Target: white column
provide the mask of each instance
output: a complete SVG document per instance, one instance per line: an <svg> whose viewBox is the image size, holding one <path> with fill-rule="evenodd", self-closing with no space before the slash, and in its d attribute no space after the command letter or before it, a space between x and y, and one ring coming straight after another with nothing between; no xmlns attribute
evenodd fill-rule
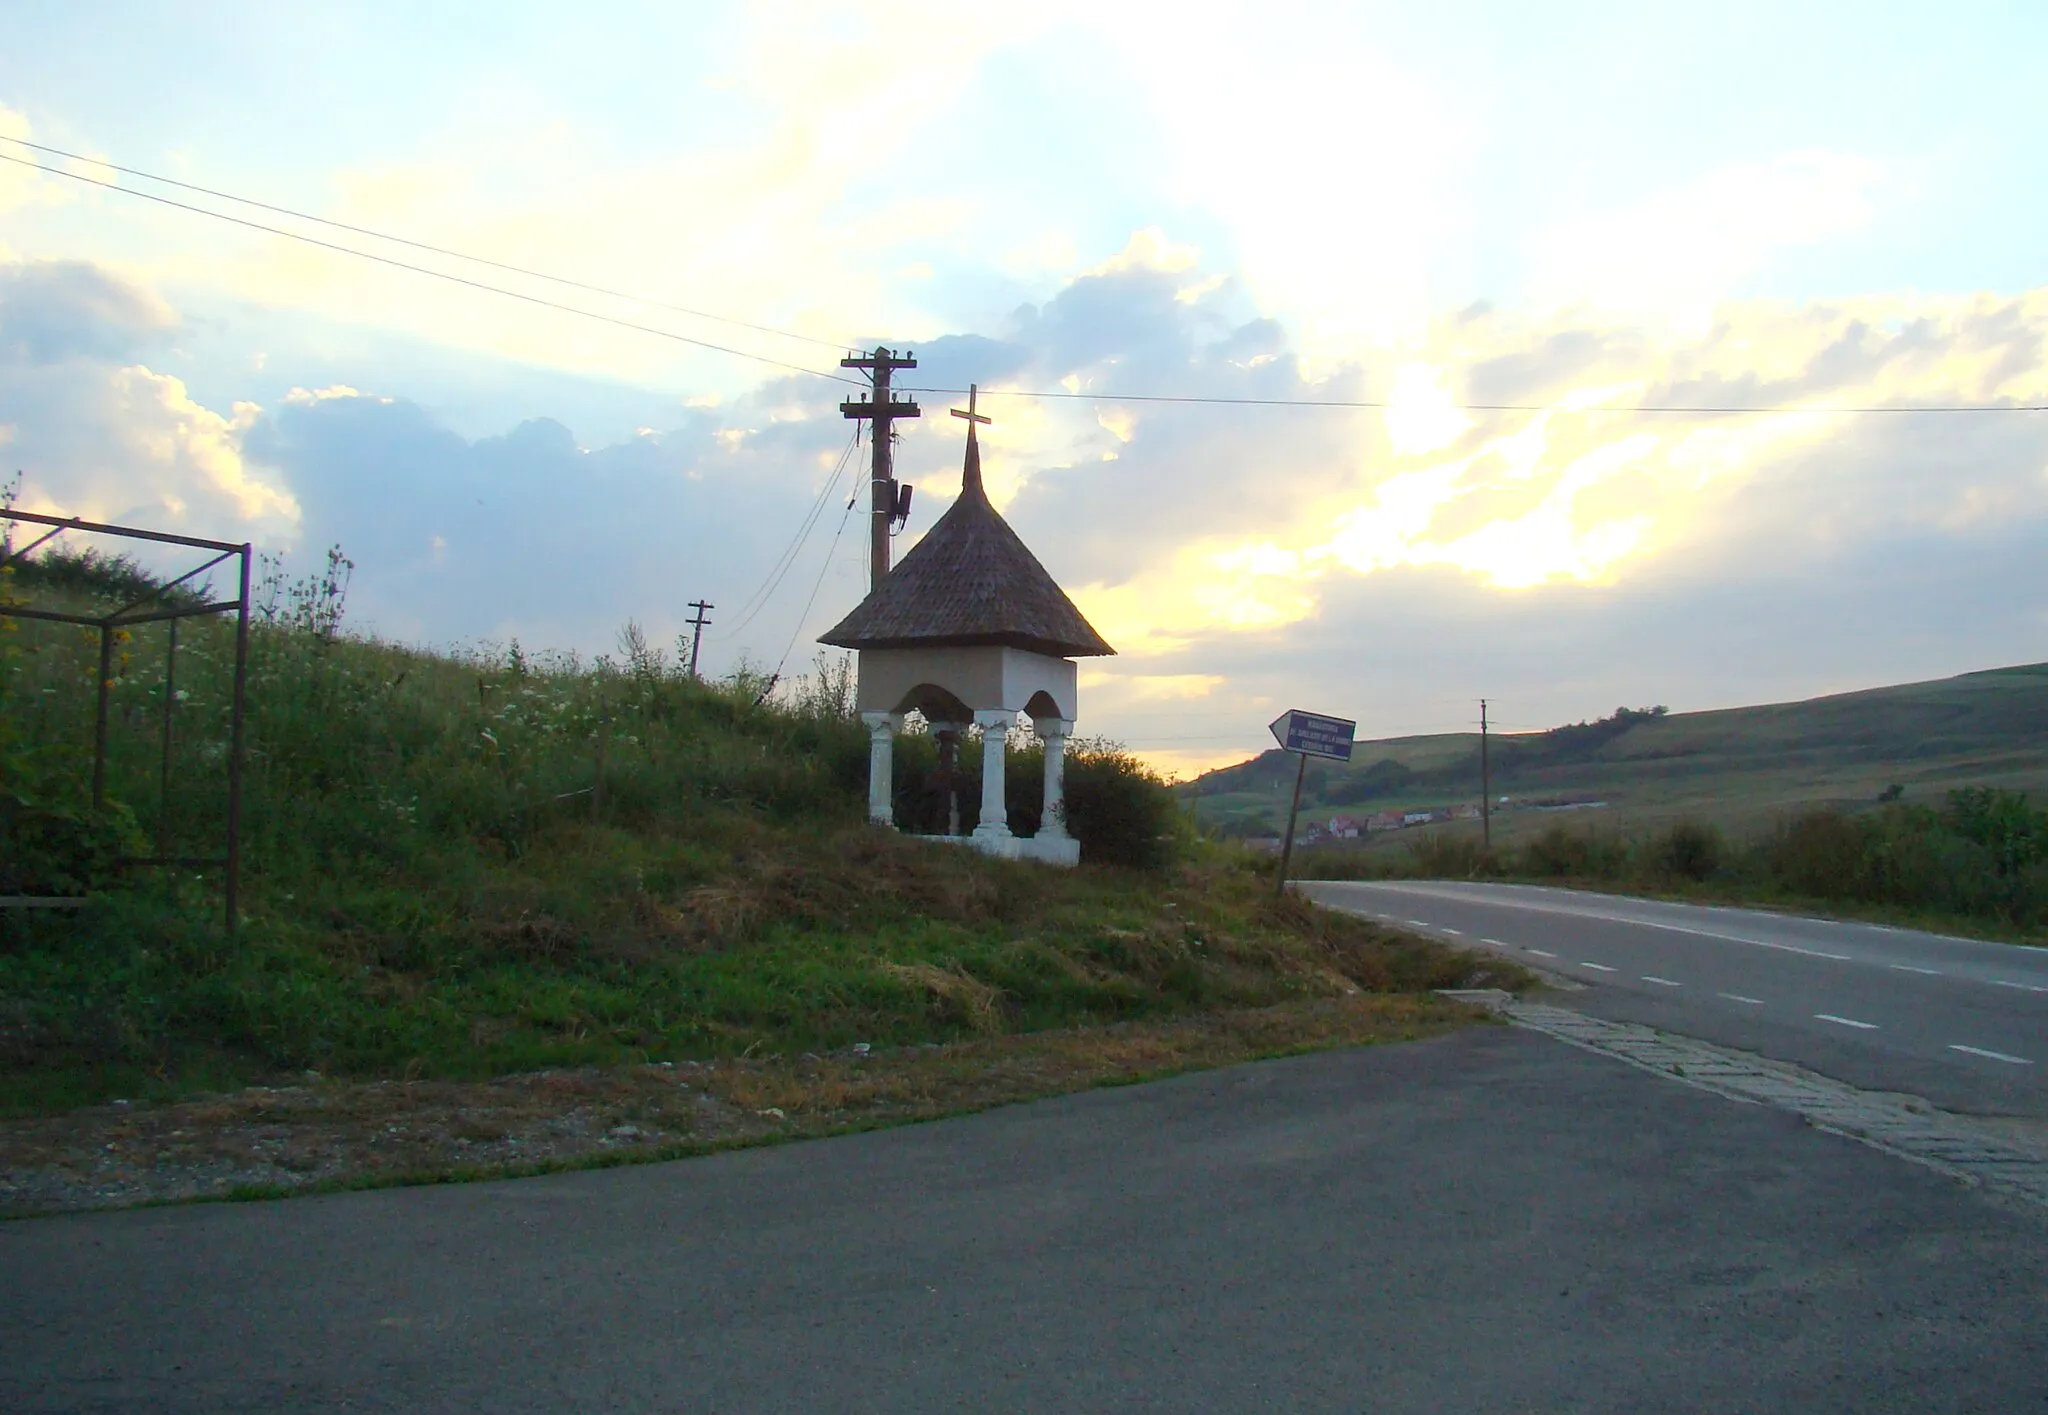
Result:
<svg viewBox="0 0 2048 1415"><path fill-rule="evenodd" d="M1073 726L1072 720L1049 718L1034 719L1034 726L1043 743L1044 757L1044 776L1043 789L1044 811L1038 837L1050 839L1063 839L1069 836L1064 819L1064 764L1066 745Z"/></svg>
<svg viewBox="0 0 2048 1415"><path fill-rule="evenodd" d="M983 756L982 797L979 823L974 833L977 838L1011 838L1007 822L1005 778L1005 761L1008 729L1016 722L1016 712L1001 710L981 710L974 713L975 723L983 728Z"/></svg>
<svg viewBox="0 0 2048 1415"><path fill-rule="evenodd" d="M901 722L899 715L882 712L862 712L859 716L870 732L871 746L868 815L872 823L894 828L893 785L893 738Z"/></svg>

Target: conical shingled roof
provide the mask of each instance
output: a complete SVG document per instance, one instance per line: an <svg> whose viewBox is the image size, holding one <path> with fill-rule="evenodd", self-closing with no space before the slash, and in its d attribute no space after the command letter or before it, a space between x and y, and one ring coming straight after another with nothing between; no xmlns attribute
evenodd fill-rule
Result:
<svg viewBox="0 0 2048 1415"><path fill-rule="evenodd" d="M961 496L928 533L844 620L820 638L821 643L851 649L994 645L1019 648L1056 657L1104 656L1116 653L1091 626L986 497L981 478L978 443L970 423Z"/></svg>

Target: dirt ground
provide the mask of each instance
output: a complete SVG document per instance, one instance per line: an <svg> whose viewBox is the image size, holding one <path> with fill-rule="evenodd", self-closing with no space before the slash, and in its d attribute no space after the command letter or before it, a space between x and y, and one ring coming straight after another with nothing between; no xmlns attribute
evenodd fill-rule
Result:
<svg viewBox="0 0 2048 1415"><path fill-rule="evenodd" d="M54 1117L0 1122L0 1218L171 1201L265 1197L325 1188L459 1181L597 1164L645 1161L916 1120L1291 1052L1417 1039L1483 1020L1483 1010L1437 997L1364 995L1143 1022L897 1049L763 1057L540 1072L478 1081L346 1081L309 1074L302 1082L147 1106L119 1101Z"/></svg>

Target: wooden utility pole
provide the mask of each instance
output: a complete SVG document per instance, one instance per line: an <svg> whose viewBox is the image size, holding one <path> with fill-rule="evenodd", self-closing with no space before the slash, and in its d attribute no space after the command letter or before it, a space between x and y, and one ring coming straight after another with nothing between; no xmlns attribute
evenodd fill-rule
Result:
<svg viewBox="0 0 2048 1415"><path fill-rule="evenodd" d="M891 424L894 418L916 418L922 414L915 401L894 399L890 391L891 378L894 370L918 367L914 355L895 355L888 348L879 346L870 354L843 358L840 366L869 371L873 396L841 402L843 417L873 422L871 454L871 589L885 579L891 567L890 525L899 513L900 491L893 476Z"/></svg>
<svg viewBox="0 0 2048 1415"><path fill-rule="evenodd" d="M688 672L694 680L698 675L698 660L703 631L709 622L705 615L716 605L702 601L690 602L690 607L696 611L695 617L687 622L693 626Z"/></svg>
<svg viewBox="0 0 2048 1415"><path fill-rule="evenodd" d="M1490 782L1489 731L1486 699L1481 698L1482 716L1481 723L1482 733L1481 756L1482 796L1481 806L1483 841L1483 848L1490 852L1490 816L1492 801Z"/></svg>

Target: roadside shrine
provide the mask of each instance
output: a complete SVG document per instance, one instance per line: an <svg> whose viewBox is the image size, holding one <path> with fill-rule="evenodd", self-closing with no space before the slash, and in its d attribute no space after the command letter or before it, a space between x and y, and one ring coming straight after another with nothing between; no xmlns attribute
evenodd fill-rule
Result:
<svg viewBox="0 0 2048 1415"><path fill-rule="evenodd" d="M970 834L929 837L956 840L992 855L1073 866L1079 859L1079 843L1067 833L1063 812L1065 750L1077 715L1077 658L1114 654L989 501L982 481L976 425L987 422L970 399L961 495L943 517L853 611L819 641L857 652L857 706L871 735L869 816L876 823L895 827L893 746L906 714L915 710L927 721L947 763L970 722L983 730L981 815ZM1022 712L1044 744L1044 815L1036 835L1015 836L1008 825L1005 794L1006 737Z"/></svg>

